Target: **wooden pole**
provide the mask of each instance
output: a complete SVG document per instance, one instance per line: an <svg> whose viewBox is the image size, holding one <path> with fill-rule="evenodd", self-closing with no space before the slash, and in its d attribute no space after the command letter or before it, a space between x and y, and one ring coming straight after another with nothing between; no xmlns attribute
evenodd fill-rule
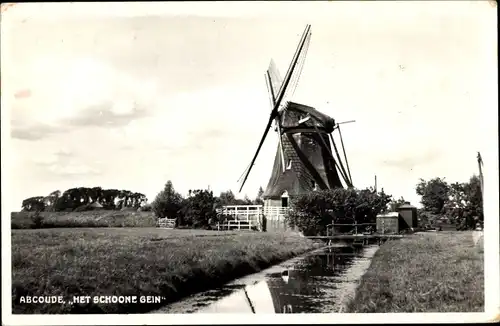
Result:
<svg viewBox="0 0 500 326"><path fill-rule="evenodd" d="M477 155L477 156L479 172L480 185L481 191L482 206L483 214L483 230L484 228L484 181L482 169L483 161L479 151Z"/></svg>
<svg viewBox="0 0 500 326"><path fill-rule="evenodd" d="M377 191L377 177L375 174L375 184L374 187L376 193Z"/></svg>
<svg viewBox="0 0 500 326"><path fill-rule="evenodd" d="M481 190L482 196L485 196L483 195L484 189L484 181L483 177L482 168L483 163L482 158L480 154L480 152L478 152L477 157L479 171L479 175Z"/></svg>

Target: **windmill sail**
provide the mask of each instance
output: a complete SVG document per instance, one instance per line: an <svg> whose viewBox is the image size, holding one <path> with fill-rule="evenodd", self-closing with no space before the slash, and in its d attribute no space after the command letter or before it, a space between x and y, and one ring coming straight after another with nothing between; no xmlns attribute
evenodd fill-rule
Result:
<svg viewBox="0 0 500 326"><path fill-rule="evenodd" d="M282 197L285 193L292 197L317 189L343 188L342 179L348 187L352 187L352 180L350 174L349 167L345 168L337 147L331 135L336 128L336 124L334 119L312 107L291 101L302 73L311 36L310 25L307 25L284 79L280 75L275 63L271 60L265 76L270 96L272 109L265 129L256 152L245 174L240 190L242 189L252 168L273 121L275 121L279 137L279 141L270 178L263 197L266 201L266 205L280 205L285 202ZM347 167L348 165L344 147L342 146Z"/></svg>
<svg viewBox="0 0 500 326"><path fill-rule="evenodd" d="M271 59L268 70L267 69L267 74L270 86L270 91L272 95L273 101L273 107L276 101L276 97L283 82L283 80L275 63L274 60Z"/></svg>
<svg viewBox="0 0 500 326"><path fill-rule="evenodd" d="M271 113L265 130L258 147L250 164L250 166L243 180L240 190L240 193L245 183L259 153L273 120L276 118L284 96L284 93L293 75L300 55L304 47L304 45L307 39L310 38L310 25L307 25L295 54L293 58L283 82L278 93L276 94L275 99L275 103L273 109Z"/></svg>
<svg viewBox="0 0 500 326"><path fill-rule="evenodd" d="M287 84L283 83L278 93L278 95L282 96L278 110L279 111L285 108L288 101L292 98L295 91L297 87L302 72L310 41L311 35L310 26L308 26L305 31L303 37L301 45L297 49L295 56L295 64L292 62L287 73L288 80Z"/></svg>
<svg viewBox="0 0 500 326"><path fill-rule="evenodd" d="M306 36L304 42L303 46L298 56L297 62L296 66L291 75L290 83L284 92L285 92L284 96L282 101L281 108L285 108L286 102L292 98L298 85L303 69L310 41L311 36L311 32L309 31Z"/></svg>

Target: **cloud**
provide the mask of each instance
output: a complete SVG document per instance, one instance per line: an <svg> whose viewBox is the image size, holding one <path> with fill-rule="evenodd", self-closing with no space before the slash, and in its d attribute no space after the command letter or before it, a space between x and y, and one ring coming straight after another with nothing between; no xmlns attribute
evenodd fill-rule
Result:
<svg viewBox="0 0 500 326"><path fill-rule="evenodd" d="M29 141L39 140L59 133L70 132L78 128L93 127L105 127L110 128L123 126L133 121L150 115L149 108L154 107L154 102L156 98L156 85L151 81L137 78L117 70L98 60L87 58L68 58L55 56L41 56L26 63L18 72L12 82L16 88L22 90L14 93L15 109L11 110L12 137L18 139Z"/></svg>
<svg viewBox="0 0 500 326"><path fill-rule="evenodd" d="M85 163L79 155L67 149L60 149L51 153L43 154L36 157L31 160L35 165L43 169L43 171L55 176L81 176L100 175L102 171L97 168Z"/></svg>
<svg viewBox="0 0 500 326"><path fill-rule="evenodd" d="M63 123L73 127L85 127L89 126L104 127L117 127L126 125L132 121L143 118L149 115L147 110L137 108L137 104L135 102L133 108L122 113L115 109L116 104L110 102L106 102L101 104L92 106L82 111L77 115L63 120Z"/></svg>
<svg viewBox="0 0 500 326"><path fill-rule="evenodd" d="M87 165L80 163L71 163L66 165L57 163L49 166L48 170L57 175L62 176L80 176L84 175L86 176L93 175L101 175L101 171Z"/></svg>
<svg viewBox="0 0 500 326"><path fill-rule="evenodd" d="M59 164L62 160L63 161L70 159L75 156L72 152L65 150L58 150L58 151L48 154L36 157L36 158L31 160L36 164L36 165L44 167L49 166L51 166L55 164Z"/></svg>
<svg viewBox="0 0 500 326"><path fill-rule="evenodd" d="M396 168L409 171L413 169L414 167L423 165L430 164L439 159L441 156L440 152L436 149L428 149L428 150L421 152L416 151L412 153L404 153L401 155L396 157L386 158L381 162L384 166Z"/></svg>
<svg viewBox="0 0 500 326"><path fill-rule="evenodd" d="M61 132L65 131L67 129L59 126L52 126L41 124L40 125L30 126L12 126L11 131L11 137L15 139L30 141L34 141L42 139L50 135Z"/></svg>
<svg viewBox="0 0 500 326"><path fill-rule="evenodd" d="M147 110L135 107L130 111L123 113L117 113L112 102L106 102L98 105L94 105L78 112L74 116L65 118L52 125L41 123L35 124L28 126L20 126L14 121L11 131L11 137L16 139L30 141L40 140L55 134L69 132L75 128L82 127L104 127L109 128L125 126L132 121L146 117L150 114Z"/></svg>

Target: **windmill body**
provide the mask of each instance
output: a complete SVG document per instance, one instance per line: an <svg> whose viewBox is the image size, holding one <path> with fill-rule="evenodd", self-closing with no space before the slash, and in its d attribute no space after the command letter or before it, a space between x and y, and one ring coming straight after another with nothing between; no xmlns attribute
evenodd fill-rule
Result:
<svg viewBox="0 0 500 326"><path fill-rule="evenodd" d="M266 206L286 206L287 204L282 198L283 194L293 197L311 191L319 189L328 189L343 186L336 169L334 159L330 156L331 144L328 134L332 132L336 122L333 119L311 107L293 102L288 102L286 109L282 111L279 120L281 125L279 137L281 141L278 146L269 181L263 196Z"/></svg>
<svg viewBox="0 0 500 326"><path fill-rule="evenodd" d="M352 187L352 181L344 149L342 144L347 170L344 166L332 134L337 129L341 137L339 124L334 119L310 106L301 104L288 100L293 94L297 86L304 62L311 35L310 25L307 25L284 79L282 79L272 59L265 76L272 108L267 125L256 152L245 174L240 190L240 192L254 164L263 143L273 123L278 136L278 145L269 181L263 196L265 216L273 218L269 212L273 211L280 215L288 208L290 198L316 190L337 188L344 187L342 180L347 187Z"/></svg>

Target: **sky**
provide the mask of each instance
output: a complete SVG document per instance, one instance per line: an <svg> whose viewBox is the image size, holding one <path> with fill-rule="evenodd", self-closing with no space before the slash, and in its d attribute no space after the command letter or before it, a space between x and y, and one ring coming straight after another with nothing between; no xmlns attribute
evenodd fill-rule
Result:
<svg viewBox="0 0 500 326"><path fill-rule="evenodd" d="M487 1L409 2L231 3L153 3L19 4L2 13L2 179L7 178L8 198L1 201L18 211L24 198L80 186L124 189L145 193L151 202L169 179L183 195L190 189L210 187L216 193L230 189L237 193L239 189L238 179L249 163L256 149L271 110L264 75L272 57L284 76L306 23L312 24L312 36L302 74L293 101L312 106L338 121L353 120L357 122L342 126L342 133L354 184L358 188L373 186L377 174L378 187L397 198L402 196L413 204L419 204L414 188L420 178L444 177L449 181L466 181L478 171L476 155L480 150L485 163L484 172L498 173L498 152L496 9ZM259 186L265 187L269 179L278 141L277 133L270 132L241 194L255 197Z"/></svg>

